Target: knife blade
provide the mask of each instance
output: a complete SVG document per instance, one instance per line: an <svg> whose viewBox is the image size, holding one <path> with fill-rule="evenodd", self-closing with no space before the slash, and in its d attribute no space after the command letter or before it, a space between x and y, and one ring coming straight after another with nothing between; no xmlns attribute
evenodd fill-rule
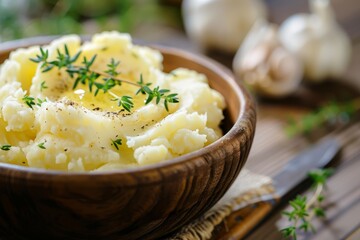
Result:
<svg viewBox="0 0 360 240"><path fill-rule="evenodd" d="M308 172L314 169L325 167L337 154L341 148L337 141L333 139L327 139L329 140L322 141L303 151L288 162L273 178L274 193L267 195L257 197L248 201L244 204L237 206L226 220L226 225L214 235L212 239L240 239L248 233L280 203L283 197L307 178Z"/></svg>
<svg viewBox="0 0 360 240"><path fill-rule="evenodd" d="M280 171L280 172L273 177L273 184L277 195L281 198L305 179L310 171L317 168L322 168L326 166L336 155L339 151L340 147L336 140L332 139L326 141L318 143L309 149L305 150L300 154L296 156L285 165Z"/></svg>

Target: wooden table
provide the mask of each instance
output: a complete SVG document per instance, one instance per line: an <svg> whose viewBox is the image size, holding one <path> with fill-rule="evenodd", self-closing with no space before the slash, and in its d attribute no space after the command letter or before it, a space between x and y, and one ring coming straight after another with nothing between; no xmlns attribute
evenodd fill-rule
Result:
<svg viewBox="0 0 360 240"><path fill-rule="evenodd" d="M360 4L359 0L333 0L333 5L339 21L351 37L353 45L353 54L350 66L342 81L353 85L348 88L347 84L331 83L313 87L305 87L293 96L284 100L274 101L257 99L259 103L257 128L253 146L246 167L254 172L274 176L285 163L307 146L324 137L336 137L341 143L343 148L340 156L333 164L336 170L335 174L329 179L328 185L326 207L327 216L324 220L314 221L317 232L313 234L300 235L299 239L322 239L326 240L349 239L360 239L360 117L354 117L350 123L319 130L309 136L288 137L284 130L289 116L297 118L315 109L326 101L335 97L346 98L359 96L360 88ZM310 194L309 182L306 182L282 200L282 204L276 209L244 239L250 240L269 239L283 239L278 230L288 225L287 220L281 217L281 212L288 207L287 201L297 194ZM307 12L308 7L306 1L296 0L291 1L285 0L267 0L270 12L270 20L276 23L280 23L287 17L298 12ZM162 44L197 51L196 47L188 40L182 31L171 29L153 33L139 34L138 37ZM227 66L231 66L232 56L226 56L216 53L210 56Z"/></svg>

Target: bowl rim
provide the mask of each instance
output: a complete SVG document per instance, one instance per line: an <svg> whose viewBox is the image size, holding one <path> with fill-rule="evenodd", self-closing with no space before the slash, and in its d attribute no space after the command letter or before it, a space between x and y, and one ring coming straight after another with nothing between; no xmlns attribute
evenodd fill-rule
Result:
<svg viewBox="0 0 360 240"><path fill-rule="evenodd" d="M244 120L251 120L246 111L250 109L255 112L255 102L253 98L245 87L241 82L237 82L233 73L226 67L220 63L206 56L199 53L193 53L182 49L141 41L143 40L132 39L132 42L136 44L150 47L158 50L162 53L170 53L198 63L211 70L215 73L219 75L232 87L239 102L239 114L233 126L221 137L214 142L200 149L183 155L178 157L161 162L142 166L130 167L131 168L94 172L72 172L60 170L56 170L37 168L26 166L22 166L8 163L0 162L0 176L4 170L20 173L16 177L27 177L30 173L32 179L42 180L49 176L56 176L63 177L64 181L69 181L83 177L108 177L114 175L131 174L142 173L172 166L197 159L203 155L213 151L223 144L225 144L235 137L239 137L244 134L240 126ZM19 39L0 43L0 53L8 52L9 53L15 49L48 44L53 40L62 37L59 35L52 35L48 36L41 36ZM89 40L89 36L81 36L82 41ZM249 122L255 122L255 119Z"/></svg>

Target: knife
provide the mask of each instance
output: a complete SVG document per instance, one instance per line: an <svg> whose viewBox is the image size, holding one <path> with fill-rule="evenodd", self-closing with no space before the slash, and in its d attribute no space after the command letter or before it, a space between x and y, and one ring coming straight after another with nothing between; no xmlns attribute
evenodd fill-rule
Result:
<svg viewBox="0 0 360 240"><path fill-rule="evenodd" d="M240 239L248 233L278 205L283 197L307 178L308 172L314 169L325 167L337 154L340 150L340 146L335 139L329 139L316 144L296 156L285 165L273 178L274 193L258 197L249 201L253 204L246 203L246 207L242 205L237 206L230 215L226 219L220 227L219 225L213 235L213 239L221 239L225 240L236 239Z"/></svg>

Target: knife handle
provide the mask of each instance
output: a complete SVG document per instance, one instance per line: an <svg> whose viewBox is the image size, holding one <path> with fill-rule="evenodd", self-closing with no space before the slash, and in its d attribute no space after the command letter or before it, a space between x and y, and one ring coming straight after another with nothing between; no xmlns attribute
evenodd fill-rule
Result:
<svg viewBox="0 0 360 240"><path fill-rule="evenodd" d="M273 199L265 201L258 202L250 205L233 212L224 220L220 230L218 229L213 239L226 240L237 240L242 238L246 235L267 216L272 209L276 206L279 201L279 198L275 197Z"/></svg>

